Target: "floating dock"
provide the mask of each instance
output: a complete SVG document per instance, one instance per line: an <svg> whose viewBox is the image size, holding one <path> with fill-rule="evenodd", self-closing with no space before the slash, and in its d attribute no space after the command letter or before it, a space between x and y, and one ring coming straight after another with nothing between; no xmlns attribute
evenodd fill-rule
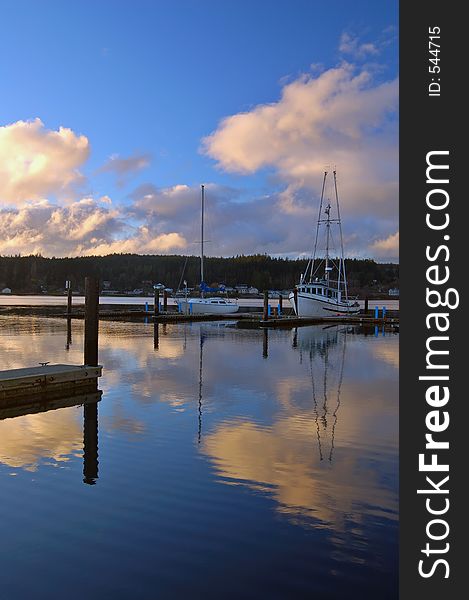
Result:
<svg viewBox="0 0 469 600"><path fill-rule="evenodd" d="M80 366L60 364L47 365L0 371L0 409L31 402L40 401L43 397L50 401L62 397L83 394L96 391L97 379L102 375L102 366Z"/></svg>

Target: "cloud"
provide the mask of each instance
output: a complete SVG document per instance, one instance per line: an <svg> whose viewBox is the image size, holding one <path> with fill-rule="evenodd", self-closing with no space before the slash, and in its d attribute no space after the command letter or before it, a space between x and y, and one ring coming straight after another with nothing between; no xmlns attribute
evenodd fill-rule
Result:
<svg viewBox="0 0 469 600"><path fill-rule="evenodd" d="M97 170L98 172L105 173L114 173L117 177L117 182L119 186L125 185L127 178L148 167L151 162L151 158L150 154L135 154L125 158L115 155L111 156L105 164Z"/></svg>
<svg viewBox="0 0 469 600"><path fill-rule="evenodd" d="M108 197L104 197L103 201L85 198L64 207L53 205L46 200L17 208L0 210L0 254L8 255L17 254L40 254L48 256L102 255L121 252L154 254L184 249L188 243L178 232L168 232L154 231L144 224L131 225L126 221L127 214L120 209L111 209L106 203Z"/></svg>
<svg viewBox="0 0 469 600"><path fill-rule="evenodd" d="M385 257L390 256L395 257L399 256L399 231L395 232L397 233L392 234L387 237L383 239L379 239L373 242L370 246L372 252L374 256L381 257Z"/></svg>
<svg viewBox="0 0 469 600"><path fill-rule="evenodd" d="M366 249L378 233L384 236L396 230L398 210L398 132L397 128L398 80L375 82L371 71L344 63L317 75L304 75L284 86L279 101L256 106L252 110L223 118L215 131L202 141L202 151L217 162L218 167L227 172L250 174L267 169L272 170L286 186L278 209L289 215L297 213L298 224L305 206L305 195L309 195L309 205L317 207L325 168L337 167L342 214L346 222L354 220L358 231L364 231L361 241L361 250Z"/></svg>
<svg viewBox="0 0 469 600"><path fill-rule="evenodd" d="M56 131L46 129L39 118L32 121L18 121L12 124L0 127L0 204L20 204L28 201L40 199L47 195L63 196L85 180L78 168L88 159L90 149L88 139L82 135L77 135L70 129L61 127Z"/></svg>
<svg viewBox="0 0 469 600"><path fill-rule="evenodd" d="M375 43L367 42L369 43L360 43L359 37L350 33L344 32L341 37L339 47L339 51L345 54L351 55L355 59L363 59L372 56L378 55L380 51L378 47Z"/></svg>

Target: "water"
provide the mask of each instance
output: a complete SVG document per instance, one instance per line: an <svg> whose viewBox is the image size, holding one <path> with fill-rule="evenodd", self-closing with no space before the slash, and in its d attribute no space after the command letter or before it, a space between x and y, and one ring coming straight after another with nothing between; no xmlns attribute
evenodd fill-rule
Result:
<svg viewBox="0 0 469 600"><path fill-rule="evenodd" d="M160 325L156 339L152 324L100 322L100 350L102 399L99 405L99 471L94 485L83 484L83 406L0 420L0 502L3 513L1 536L2 557L0 599L194 598L317 598L322 599L397 598L398 494L398 336L378 331L366 336L345 326L307 327L292 331L238 330L225 323ZM0 317L0 358L3 369L35 365L40 361L81 363L83 342L81 322L73 322L72 343L66 351L66 322L58 319Z"/></svg>
<svg viewBox="0 0 469 600"><path fill-rule="evenodd" d="M67 296L48 296L44 295L34 296L0 295L0 306L67 306ZM138 296L134 297L128 296L117 297L113 296L100 296L100 304L115 305L131 305L144 306L147 302L152 308L153 304L153 296L149 297ZM384 305L388 310L399 310L399 300L393 299L385 300L369 300L369 307L370 310L377 306L381 309ZM263 299L255 298L250 299L246 298L242 298L237 300L238 305L242 308L244 306L250 306L263 307ZM84 296L73 296L73 306L83 306L85 301ZM269 299L269 305L276 307L278 303L278 299ZM168 305L174 305L178 302L172 298L168 298ZM283 304L285 308L291 307L288 299L284 299ZM364 300L358 301L363 309L364 306ZM162 302L161 296L159 301Z"/></svg>

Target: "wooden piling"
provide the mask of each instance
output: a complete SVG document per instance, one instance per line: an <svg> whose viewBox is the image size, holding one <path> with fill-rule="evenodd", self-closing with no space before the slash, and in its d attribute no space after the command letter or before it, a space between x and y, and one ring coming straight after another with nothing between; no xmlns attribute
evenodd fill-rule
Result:
<svg viewBox="0 0 469 600"><path fill-rule="evenodd" d="M279 307L280 313L283 313L283 298L282 294L279 294Z"/></svg>
<svg viewBox="0 0 469 600"><path fill-rule="evenodd" d="M99 280L94 277L85 277L85 318L84 347L84 365L98 366L98 334L99 312Z"/></svg>
<svg viewBox="0 0 469 600"><path fill-rule="evenodd" d="M293 291L294 297L294 310L297 316L298 314L298 290L296 286Z"/></svg>
<svg viewBox="0 0 469 600"><path fill-rule="evenodd" d="M164 312L167 312L167 297L168 295L166 290L164 290L163 293L163 308Z"/></svg>
<svg viewBox="0 0 469 600"><path fill-rule="evenodd" d="M154 294L154 314L155 316L159 315L159 290L157 289L155 289Z"/></svg>
<svg viewBox="0 0 469 600"><path fill-rule="evenodd" d="M364 310L365 316L368 312L369 306L369 301L368 297L365 297L364 304Z"/></svg>
<svg viewBox="0 0 469 600"><path fill-rule="evenodd" d="M71 316L72 312L72 291L71 282L70 280L66 282L68 286L67 289L67 315Z"/></svg>
<svg viewBox="0 0 469 600"><path fill-rule="evenodd" d="M266 321L267 321L269 317L268 310L269 304L268 291L264 291L264 296L263 315L263 320Z"/></svg>

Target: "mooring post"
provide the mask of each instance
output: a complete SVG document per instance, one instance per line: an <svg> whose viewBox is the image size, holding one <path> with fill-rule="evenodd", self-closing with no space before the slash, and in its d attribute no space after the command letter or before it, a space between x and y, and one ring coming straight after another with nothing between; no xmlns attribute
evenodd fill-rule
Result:
<svg viewBox="0 0 469 600"><path fill-rule="evenodd" d="M364 304L364 310L365 316L368 312L369 308L369 301L368 297L365 297Z"/></svg>
<svg viewBox="0 0 469 600"><path fill-rule="evenodd" d="M98 402L84 403L84 428L83 451L83 481L85 484L94 485L98 477Z"/></svg>
<svg viewBox="0 0 469 600"><path fill-rule="evenodd" d="M167 310L167 297L168 295L166 289L163 292L163 309L165 313Z"/></svg>
<svg viewBox="0 0 469 600"><path fill-rule="evenodd" d="M379 310L378 306L375 306L375 319L377 320L379 317Z"/></svg>
<svg viewBox="0 0 469 600"><path fill-rule="evenodd" d="M269 304L268 291L264 291L264 296L263 315L263 320L266 321L268 320L269 316Z"/></svg>
<svg viewBox="0 0 469 600"><path fill-rule="evenodd" d="M294 311L297 316L298 316L298 290L296 286L293 291L294 297Z"/></svg>
<svg viewBox="0 0 469 600"><path fill-rule="evenodd" d="M159 315L159 291L160 290L156 289L154 291L154 314L155 316Z"/></svg>
<svg viewBox="0 0 469 600"><path fill-rule="evenodd" d="M84 364L91 366L98 366L98 334L99 312L99 280L94 277L85 277L85 323L84 346Z"/></svg>
<svg viewBox="0 0 469 600"><path fill-rule="evenodd" d="M383 320L385 319L386 315L386 306L383 306L382 309L382 314Z"/></svg>
<svg viewBox="0 0 469 600"><path fill-rule="evenodd" d="M67 290L67 314L70 318L72 311L72 292L71 281L67 280L66 284Z"/></svg>

